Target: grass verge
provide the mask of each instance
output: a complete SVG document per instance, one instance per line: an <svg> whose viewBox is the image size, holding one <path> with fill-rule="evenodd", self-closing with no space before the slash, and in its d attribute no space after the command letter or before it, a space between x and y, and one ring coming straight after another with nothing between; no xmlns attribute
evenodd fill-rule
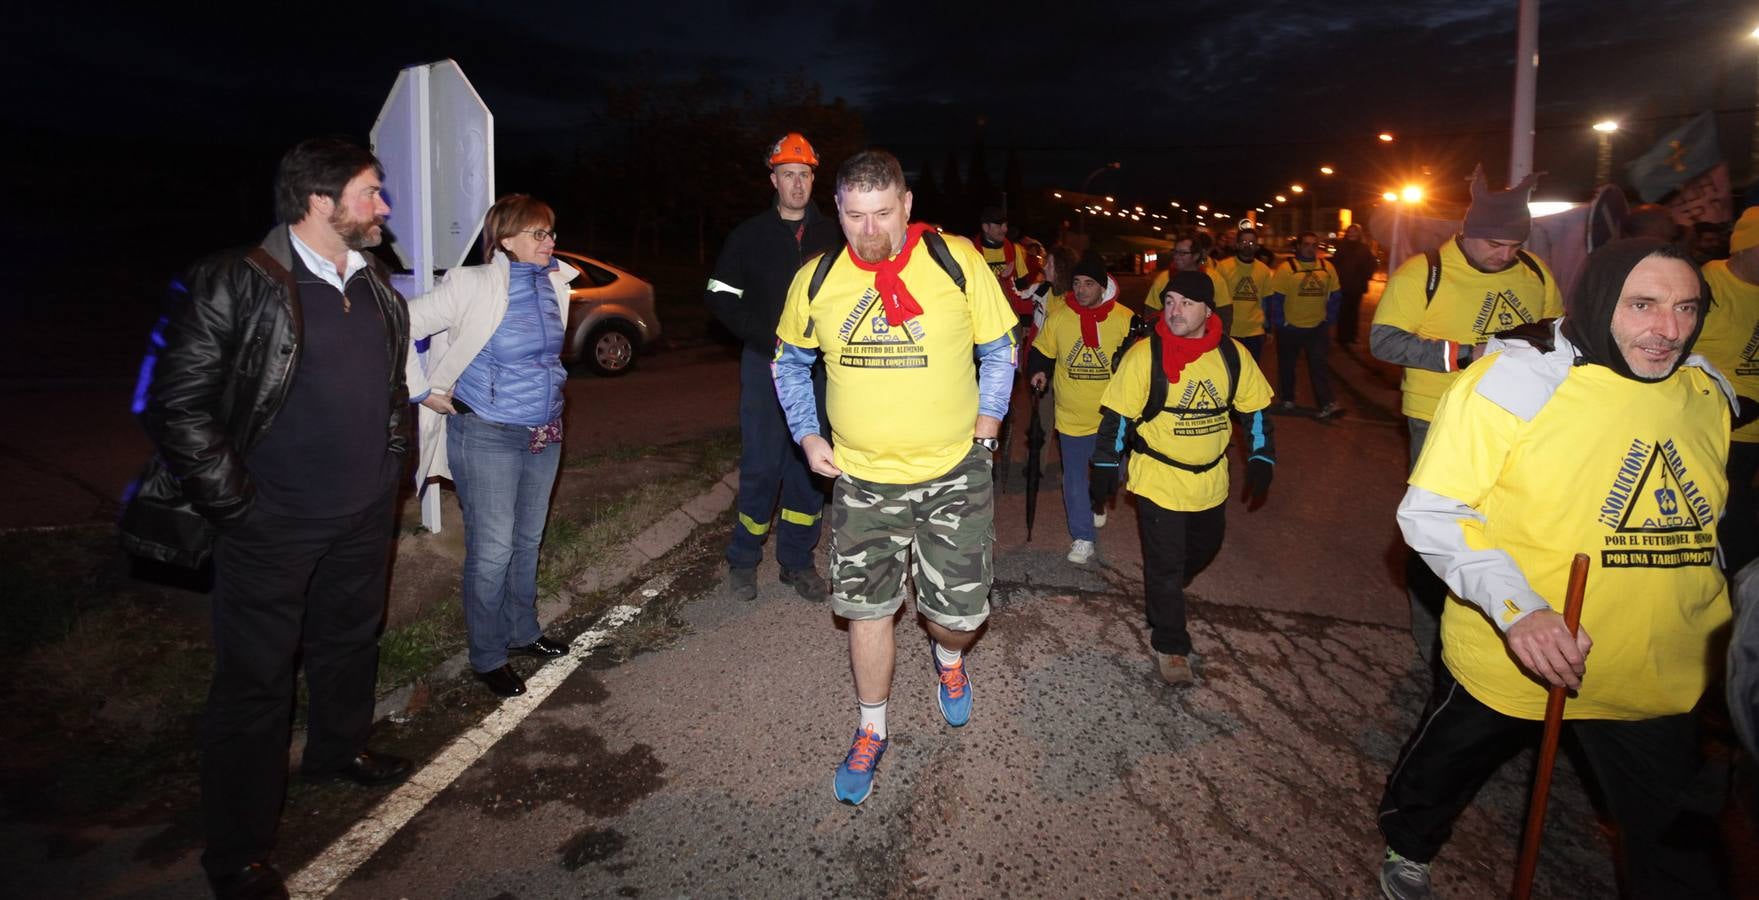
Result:
<svg viewBox="0 0 1759 900"><path fill-rule="evenodd" d="M135 579L109 528L0 533L0 613L8 624L0 633L0 668L8 676L0 692L10 712L0 729L10 750L0 758L0 788L12 810L32 820L130 810L147 801L187 803L195 790L196 724L211 672L206 598L196 592ZM608 560L617 548L724 475L738 458L737 432L721 432L704 439L661 447L640 447L569 459L579 478L653 455L673 460L672 474L648 480L568 514L552 516L540 560L539 586L543 596L552 596L584 569ZM382 692L417 681L466 645L455 595L382 637L379 681ZM569 616L592 615L614 592L601 591Z"/></svg>

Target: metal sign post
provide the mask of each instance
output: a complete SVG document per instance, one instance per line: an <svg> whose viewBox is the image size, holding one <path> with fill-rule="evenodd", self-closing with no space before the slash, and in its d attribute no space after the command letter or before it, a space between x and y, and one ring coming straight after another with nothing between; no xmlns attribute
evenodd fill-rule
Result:
<svg viewBox="0 0 1759 900"><path fill-rule="evenodd" d="M436 270L453 268L465 260L494 196L493 116L455 61L449 59L401 69L371 131L373 150L387 169L384 186L391 209L389 221L395 255L414 274L398 288L411 297L431 291ZM422 501L422 523L431 531L441 531L439 493L426 484L418 485ZM443 351L445 338L441 334L429 348L429 355Z"/></svg>

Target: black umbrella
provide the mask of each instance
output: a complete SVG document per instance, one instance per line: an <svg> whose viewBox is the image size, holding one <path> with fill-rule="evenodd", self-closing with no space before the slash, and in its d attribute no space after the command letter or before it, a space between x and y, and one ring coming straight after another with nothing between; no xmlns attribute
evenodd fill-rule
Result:
<svg viewBox="0 0 1759 900"><path fill-rule="evenodd" d="M1039 410L1042 391L1030 390L1028 399L1032 410L1026 435L1027 447L1025 478L1025 512L1028 543L1030 542L1035 519L1036 503L1041 477L1040 454L1046 438L1046 433L1041 423Z"/></svg>

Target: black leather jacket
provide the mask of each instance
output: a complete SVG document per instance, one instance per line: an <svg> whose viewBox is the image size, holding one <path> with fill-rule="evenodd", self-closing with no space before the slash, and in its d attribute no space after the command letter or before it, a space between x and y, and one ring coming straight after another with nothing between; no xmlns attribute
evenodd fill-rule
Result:
<svg viewBox="0 0 1759 900"><path fill-rule="evenodd" d="M166 322L164 347L154 367L140 419L166 467L181 486L183 497L209 521L221 527L243 520L254 494L243 460L272 424L298 371L302 339L301 307L291 270L293 250L287 226L278 226L255 248L222 252L196 263L186 278L190 300ZM390 285L381 264L369 255L368 279L384 320L390 376L387 392L386 436L388 451L402 453L408 449L402 423L408 406L405 367L410 328L405 301Z"/></svg>

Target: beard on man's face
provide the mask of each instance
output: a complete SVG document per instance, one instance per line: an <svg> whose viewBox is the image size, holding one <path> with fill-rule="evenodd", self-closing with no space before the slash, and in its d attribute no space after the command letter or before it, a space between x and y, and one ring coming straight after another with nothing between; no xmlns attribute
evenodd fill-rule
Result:
<svg viewBox="0 0 1759 900"><path fill-rule="evenodd" d="M852 248L858 258L867 263L876 263L886 260L892 253L892 242L890 234L882 233L857 235L851 243Z"/></svg>
<svg viewBox="0 0 1759 900"><path fill-rule="evenodd" d="M354 250L362 250L380 245L383 238L382 226L385 220L381 217L375 216L367 220L350 220L346 218L343 209L339 206L330 218L330 224L347 247Z"/></svg>

